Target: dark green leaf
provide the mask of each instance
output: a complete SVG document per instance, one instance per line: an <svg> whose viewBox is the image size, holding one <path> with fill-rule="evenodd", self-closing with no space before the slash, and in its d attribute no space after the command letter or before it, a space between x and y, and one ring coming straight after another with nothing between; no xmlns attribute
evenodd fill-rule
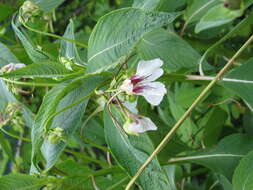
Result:
<svg viewBox="0 0 253 190"><path fill-rule="evenodd" d="M253 91L253 76L251 72L253 68L253 59L251 59L249 60L241 66L233 70L228 74L226 76L227 79L223 79L227 81L223 81L222 84L227 88L228 88L234 92L246 102L251 109L252 111L253 109L253 99L252 95Z"/></svg>
<svg viewBox="0 0 253 190"><path fill-rule="evenodd" d="M234 173L233 178L233 190L240 190L238 189L245 190L252 190L253 188L253 164L252 166L253 160L253 151L251 151L241 160Z"/></svg>
<svg viewBox="0 0 253 190"><path fill-rule="evenodd" d="M215 172L223 175L229 179L231 179L233 174L234 170L238 164L241 158L243 158L247 153L253 149L253 136L251 135L239 134L236 134L228 136L221 140L217 146L213 148L195 152L195 153L190 154L190 156L173 159L173 160L177 162L181 161L185 161L199 164L203 165L208 168L209 168Z"/></svg>
<svg viewBox="0 0 253 190"><path fill-rule="evenodd" d="M157 29L147 33L141 39L137 46L137 51L142 59L146 60L150 60L156 58L161 58L165 62L164 67L167 71L173 71L178 70L184 68L196 68L198 61L201 57L190 45L174 33L172 32L161 29Z"/></svg>

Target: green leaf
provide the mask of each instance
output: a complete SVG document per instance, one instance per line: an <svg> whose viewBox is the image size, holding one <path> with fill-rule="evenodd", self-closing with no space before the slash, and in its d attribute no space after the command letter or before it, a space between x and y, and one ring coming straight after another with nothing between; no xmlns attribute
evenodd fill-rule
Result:
<svg viewBox="0 0 253 190"><path fill-rule="evenodd" d="M16 57L4 44L0 42L0 67L1 67L10 63L19 63L19 61Z"/></svg>
<svg viewBox="0 0 253 190"><path fill-rule="evenodd" d="M218 107L209 112L211 113L207 115L206 115L204 119L208 120L203 124L204 129L203 134L203 139L205 146L209 147L216 144L219 138L221 132L228 117L227 112L222 109Z"/></svg>
<svg viewBox="0 0 253 190"><path fill-rule="evenodd" d="M26 52L31 60L34 62L44 62L49 60L50 59L48 55L44 52L35 46L35 45L31 40L27 34L25 32L21 25L21 24L18 19L19 15L18 14L14 16L12 22L12 27L15 33L20 40L26 51Z"/></svg>
<svg viewBox="0 0 253 190"><path fill-rule="evenodd" d="M158 6L157 10L160 11L168 12L172 12L177 10L182 7L184 7L187 2L187 0L176 0L178 1L172 0L161 0L159 5Z"/></svg>
<svg viewBox="0 0 253 190"><path fill-rule="evenodd" d="M170 12L174 11L178 8L182 6L186 3L186 0L176 0L178 1L170 0L134 0L133 5L134 8L138 8L146 10L154 10Z"/></svg>
<svg viewBox="0 0 253 190"><path fill-rule="evenodd" d="M33 2L36 4L37 4L38 7L47 12L54 10L56 8L64 2L66 0L30 0Z"/></svg>
<svg viewBox="0 0 253 190"><path fill-rule="evenodd" d="M253 160L253 151L251 151L241 160L234 173L233 178L233 189L236 190L240 190L238 189L245 190L252 190L253 188L253 164L252 166Z"/></svg>
<svg viewBox="0 0 253 190"><path fill-rule="evenodd" d="M150 60L156 58L160 58L165 62L164 67L167 71L175 71L184 68L196 68L198 61L201 57L190 45L174 33L163 29L156 29L144 35L141 39L137 46L137 51L142 59L146 60Z"/></svg>
<svg viewBox="0 0 253 190"><path fill-rule="evenodd" d="M21 174L9 174L11 175L7 175L0 178L0 189L5 190L37 190L41 188L42 186L47 184L48 182L48 180L44 179L40 179L32 176Z"/></svg>
<svg viewBox="0 0 253 190"><path fill-rule="evenodd" d="M134 8L138 8L146 10L155 10L159 4L161 0L134 0L133 6Z"/></svg>
<svg viewBox="0 0 253 190"><path fill-rule="evenodd" d="M5 3L0 3L0 21L2 21L10 16L11 16L11 15L13 12L14 11L13 7L12 7L9 5Z"/></svg>
<svg viewBox="0 0 253 190"><path fill-rule="evenodd" d="M171 23L179 14L175 13L167 13L149 12L138 9L132 8L124 8L112 12L102 17L98 22L91 35L89 40L88 57L88 65L87 69L89 73L95 72L99 72L110 69L119 63L120 58L122 59L126 56L128 56L135 46L145 33L150 31L155 28Z"/></svg>
<svg viewBox="0 0 253 190"><path fill-rule="evenodd" d="M0 75L1 77L10 78L17 78L24 77L22 78L34 77L47 78L58 77L62 77L66 76L71 75L71 72L65 68L65 66L59 63L55 62L46 62L42 63L39 63L27 65L28 66L18 69L6 74Z"/></svg>
<svg viewBox="0 0 253 190"><path fill-rule="evenodd" d="M218 49L218 47L222 45L225 41L235 36L236 35L241 34L241 31L245 29L245 28L250 26L253 22L253 12L245 18L234 27L233 27L231 31L229 32L215 43L210 47L207 49L205 53L204 53L199 61L200 68L202 68L202 65L206 58L213 52Z"/></svg>
<svg viewBox="0 0 253 190"><path fill-rule="evenodd" d="M107 111L104 111L104 115L105 135L107 143L113 155L120 165L128 172L130 176L133 176L146 160L153 151L153 146L149 138L146 134L142 134L138 136L129 135L128 137L122 130L115 126L110 116ZM138 179L137 182L143 189L148 190L155 190L153 189L159 190L168 189L169 184L166 175L162 169L158 161L155 158L146 168ZM112 112L116 115L116 111Z"/></svg>
<svg viewBox="0 0 253 190"><path fill-rule="evenodd" d="M182 125L178 130L177 133L180 137L180 138L184 143L188 143L188 144L192 145L192 136L196 133L197 129L197 127L189 117ZM179 120L184 113L185 111L180 105L175 102L171 96L167 96L169 101L169 107L171 112L173 116L176 121Z"/></svg>
<svg viewBox="0 0 253 190"><path fill-rule="evenodd" d="M232 190L232 185L230 181L224 176L219 174L218 176L217 174L217 179L218 177L219 181L223 188L223 190Z"/></svg>
<svg viewBox="0 0 253 190"><path fill-rule="evenodd" d="M195 152L189 155L190 156L175 158L176 159L171 159L171 161L176 162L182 162L180 161L187 162L196 163L202 165L203 165L208 168L209 168L215 172L223 175L229 179L229 181L232 177L234 170L238 164L241 158L243 158L247 153L253 149L253 136L251 135L239 134L235 134L226 137L220 141L218 145L216 147L208 149Z"/></svg>
<svg viewBox="0 0 253 190"><path fill-rule="evenodd" d="M12 159L10 160L14 161L14 158L12 154L12 147L10 145L9 141L7 140L1 130L0 132L0 146L4 152L5 152L9 159Z"/></svg>
<svg viewBox="0 0 253 190"><path fill-rule="evenodd" d="M202 18L195 28L195 32L198 33L204 30L220 26L228 23L232 21L236 18L242 15L243 11L241 10L231 10L225 7L224 6L222 3L211 8Z"/></svg>
<svg viewBox="0 0 253 190"><path fill-rule="evenodd" d="M9 90L6 84L0 78L0 112L4 110L8 103L19 103L17 99L15 97ZM19 61L16 57L16 56L12 54L12 53L4 44L0 43L0 66L2 66L6 65L10 63L19 63ZM23 117L26 123L26 126L31 127L31 126L33 122L33 114L28 108L23 105L22 104L23 112Z"/></svg>
<svg viewBox="0 0 253 190"><path fill-rule="evenodd" d="M222 85L228 88L234 92L246 102L249 107L253 110L253 100L252 96L253 90L253 76L251 72L253 68L253 58L249 60L241 66L234 69L228 74L224 77L227 78L223 80Z"/></svg>
<svg viewBox="0 0 253 190"><path fill-rule="evenodd" d="M104 80L104 76L87 76L69 80L62 83L56 86L49 91L44 98L42 105L39 110L38 114L36 116L34 125L32 129L32 161L31 172L39 173L39 168L37 165L38 160L35 159L42 145L42 151L43 155L47 162L47 170L51 168L54 165L65 146L68 138L72 135L76 128L80 123L81 117L85 110L85 107L87 103L88 96L94 91L98 84ZM57 127L62 128L66 137L66 141L60 141L55 144L49 143L47 138L42 137L49 134L51 129L53 129ZM53 117L55 113L60 112L58 111L62 111L55 117ZM44 146L43 144L44 139Z"/></svg>
<svg viewBox="0 0 253 190"><path fill-rule="evenodd" d="M169 184L169 189L172 190L177 190L176 181L176 165L170 165L162 167L166 170L168 176Z"/></svg>
<svg viewBox="0 0 253 190"><path fill-rule="evenodd" d="M68 59L73 59L74 63L84 65L84 64L79 55L78 52L77 48L75 44L71 42L63 40L61 40L60 56L63 57L70 58ZM74 28L74 24L73 20L70 20L70 22L67 27L66 29L63 37L70 39L75 40Z"/></svg>
<svg viewBox="0 0 253 190"><path fill-rule="evenodd" d="M191 1L187 1L188 5L186 9L185 16L186 21L190 23L195 22L201 19L205 14L211 8L216 5L220 3L220 1L218 0L193 0Z"/></svg>

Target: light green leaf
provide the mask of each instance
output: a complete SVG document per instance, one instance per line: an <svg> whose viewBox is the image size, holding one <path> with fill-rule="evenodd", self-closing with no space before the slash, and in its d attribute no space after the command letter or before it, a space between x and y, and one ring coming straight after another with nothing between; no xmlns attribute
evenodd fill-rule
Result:
<svg viewBox="0 0 253 190"><path fill-rule="evenodd" d="M243 11L241 10L231 10L225 7L224 6L223 4L219 4L210 9L202 18L195 28L195 32L198 33L204 30L211 28L217 27L228 23L232 21L236 18L242 15Z"/></svg>
<svg viewBox="0 0 253 190"><path fill-rule="evenodd" d="M56 86L49 91L44 98L43 102L35 119L35 123L32 129L32 161L31 172L39 173L39 167L37 166L37 162L36 157L42 145L42 152L47 162L46 169L50 169L54 165L65 146L68 138L72 135L76 128L80 123L81 116L84 113L87 100L89 96L101 81L105 80L103 76L86 76L73 79L69 80L62 83ZM66 136L66 141L61 141L55 144L49 143L47 139L42 137L49 135L50 131L49 130L57 127L64 129L64 133ZM60 113L55 117L51 116L58 112ZM44 139L44 146L43 144Z"/></svg>
<svg viewBox="0 0 253 190"><path fill-rule="evenodd" d="M29 37L25 32L21 25L21 24L18 19L18 15L15 15L13 18L12 23L12 27L15 33L20 40L26 51L26 52L31 60L34 62L44 62L49 60L50 59L48 55L37 47L34 44Z"/></svg>
<svg viewBox="0 0 253 190"><path fill-rule="evenodd" d="M169 166L165 166L163 167L167 173L168 177L169 185L169 189L172 190L177 190L176 181L176 165L167 165Z"/></svg>
<svg viewBox="0 0 253 190"><path fill-rule="evenodd" d="M87 69L89 73L95 72L99 72L110 69L119 63L120 57L122 60L124 56L128 56L133 49L136 44L140 40L144 33L148 32L155 28L171 23L178 15L177 13L166 13L150 12L144 11L140 9L130 8L124 8L112 12L102 17L98 22L91 35L89 40L88 57L88 65Z"/></svg>
<svg viewBox="0 0 253 190"><path fill-rule="evenodd" d="M12 175L7 175L0 178L0 189L3 190L37 190L41 188L42 186L47 184L48 182L48 180L44 179L40 179L32 176L21 174L10 174Z"/></svg>
<svg viewBox="0 0 253 190"><path fill-rule="evenodd" d="M190 45L174 33L167 31L163 29L156 29L144 35L141 39L137 46L137 51L142 59L146 60L150 60L156 58L161 58L165 63L163 67L168 71L175 71L184 68L196 68L198 61L201 57Z"/></svg>
<svg viewBox="0 0 253 190"><path fill-rule="evenodd" d="M232 71L224 77L228 79L225 79L223 80L222 85L228 88L234 92L246 102L251 109L252 111L253 109L253 95L252 97L253 89L253 76L251 70L252 72L253 66L253 58L249 60L241 66L232 70Z"/></svg>
<svg viewBox="0 0 253 190"><path fill-rule="evenodd" d="M71 42L63 40L61 40L60 56L63 57L70 58L68 59L73 59L74 63L83 65L84 64L79 55L78 52L77 48L75 44ZM75 40L74 28L74 24L73 20L70 20L70 22L67 27L66 29L63 37L70 39Z"/></svg>
<svg viewBox="0 0 253 190"><path fill-rule="evenodd" d="M71 72L65 68L66 67L61 64L56 62L47 62L43 63L40 63L28 65L25 67L18 69L6 74L5 74L0 77L9 78L18 78L22 77L24 78L33 77L48 78L57 77L61 77L66 76L71 74Z"/></svg>
<svg viewBox="0 0 253 190"><path fill-rule="evenodd" d="M253 149L253 136L251 135L239 134L235 134L226 137L220 141L218 145L216 147L208 149L195 152L185 157L181 157L169 160L175 162L190 162L199 164L211 169L212 170L217 173L221 174L228 178L230 180L232 177L232 175L241 158L243 158L247 153Z"/></svg>
<svg viewBox="0 0 253 190"><path fill-rule="evenodd" d="M120 165L128 172L130 176L133 176L153 151L153 146L149 138L146 134L142 134L138 136L129 135L128 136L124 133L116 126L114 124L109 114L105 110L104 115L105 135L107 143L113 155ZM165 174L160 165L155 158L146 168L138 179L137 182L143 189L148 190L167 190L169 185L166 174ZM116 111L112 112L116 115ZM121 119L117 117L118 120Z"/></svg>
<svg viewBox="0 0 253 190"><path fill-rule="evenodd" d="M253 151L251 151L241 160L234 173L233 178L233 190L252 190L253 188L253 164L252 166L253 160Z"/></svg>
<svg viewBox="0 0 253 190"><path fill-rule="evenodd" d="M30 0L33 2L38 5L38 7L47 12L50 11L54 10L56 8L64 2L66 0Z"/></svg>
<svg viewBox="0 0 253 190"><path fill-rule="evenodd" d="M13 54L5 45L0 42L0 67L1 67L10 63L19 63L19 62L15 55L13 55Z"/></svg>

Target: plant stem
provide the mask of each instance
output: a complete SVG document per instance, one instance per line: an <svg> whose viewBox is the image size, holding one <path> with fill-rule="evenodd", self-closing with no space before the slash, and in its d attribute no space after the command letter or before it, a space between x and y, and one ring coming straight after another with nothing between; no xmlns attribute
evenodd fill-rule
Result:
<svg viewBox="0 0 253 190"><path fill-rule="evenodd" d="M27 25L22 21L23 26L24 26L29 30L43 35L52 37L54 38L63 40L71 42L81 47L85 48L89 47L87 45L73 39L68 38L64 37L54 34L46 32L40 31L36 29L32 28L31 27Z"/></svg>
<svg viewBox="0 0 253 190"><path fill-rule="evenodd" d="M16 85L29 86L45 87L49 87L57 85L59 83L45 83L31 82L27 82L17 81L5 78L0 77L0 79L9 83L16 84Z"/></svg>
<svg viewBox="0 0 253 190"><path fill-rule="evenodd" d="M198 104L199 104L206 95L211 88L218 82L234 62L237 57L244 51L253 40L253 34L227 63L220 71L215 77L206 87L197 98L189 108L177 122L153 152L145 162L139 169L137 172L130 181L125 189L126 190L130 190L131 186L132 186L143 171L148 165L155 157L165 146L174 135L179 127L180 127L187 118Z"/></svg>
<svg viewBox="0 0 253 190"><path fill-rule="evenodd" d="M31 140L27 138L19 136L16 135L9 132L4 129L2 128L4 127L0 127L0 130L9 136L13 137L13 138L21 140L27 142L31 142Z"/></svg>

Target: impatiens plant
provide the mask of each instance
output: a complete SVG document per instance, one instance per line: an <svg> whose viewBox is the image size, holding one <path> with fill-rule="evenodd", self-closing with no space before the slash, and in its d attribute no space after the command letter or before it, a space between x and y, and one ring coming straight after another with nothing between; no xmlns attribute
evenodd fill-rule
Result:
<svg viewBox="0 0 253 190"><path fill-rule="evenodd" d="M253 190L253 153L253 0L96 0L75 0L71 1L61 0L2 0L0 4L0 166L0 190L138 190Z"/></svg>

